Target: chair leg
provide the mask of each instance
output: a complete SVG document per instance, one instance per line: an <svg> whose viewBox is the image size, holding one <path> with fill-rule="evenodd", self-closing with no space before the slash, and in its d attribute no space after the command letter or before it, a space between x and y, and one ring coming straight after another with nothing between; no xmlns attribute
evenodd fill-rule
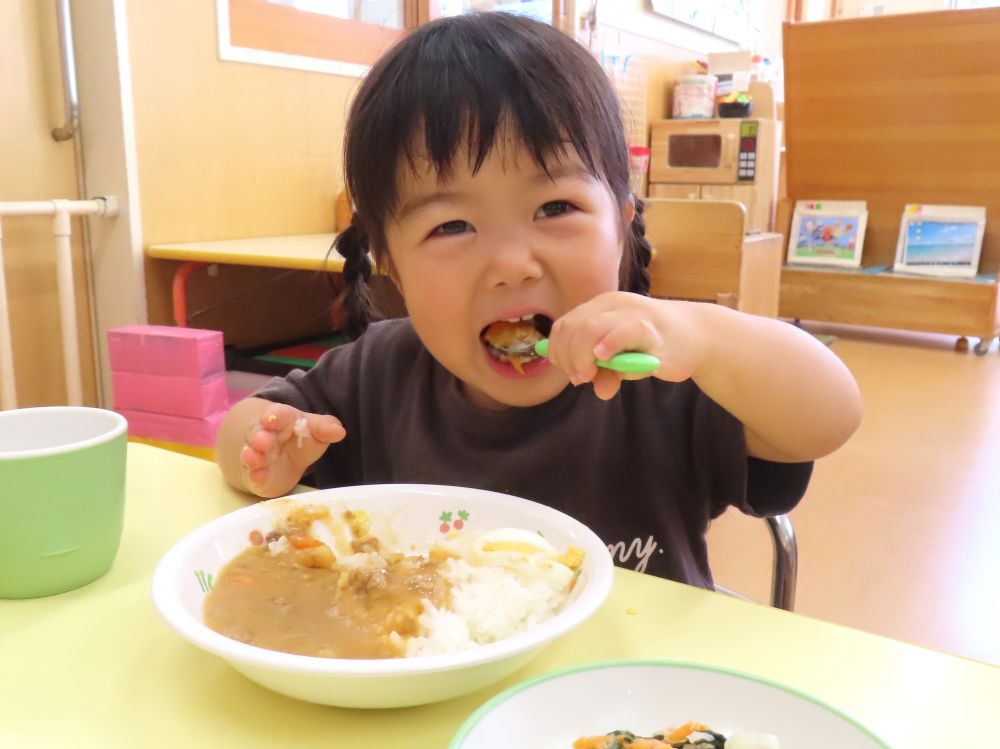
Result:
<svg viewBox="0 0 1000 749"><path fill-rule="evenodd" d="M771 605L788 611L793 611L796 590L798 559L796 536L791 522L787 515L775 515L766 518L772 537L774 549L774 560L771 591Z"/></svg>

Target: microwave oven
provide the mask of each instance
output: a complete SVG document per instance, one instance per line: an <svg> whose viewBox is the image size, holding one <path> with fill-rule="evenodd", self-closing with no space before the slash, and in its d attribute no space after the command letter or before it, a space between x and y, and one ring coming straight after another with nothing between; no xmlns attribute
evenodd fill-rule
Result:
<svg viewBox="0 0 1000 749"><path fill-rule="evenodd" d="M771 231L773 224L777 195L781 123L775 120L761 119L733 119L683 120L659 120L651 124L651 150L649 170L649 197L731 200L742 202L747 212L747 233Z"/></svg>

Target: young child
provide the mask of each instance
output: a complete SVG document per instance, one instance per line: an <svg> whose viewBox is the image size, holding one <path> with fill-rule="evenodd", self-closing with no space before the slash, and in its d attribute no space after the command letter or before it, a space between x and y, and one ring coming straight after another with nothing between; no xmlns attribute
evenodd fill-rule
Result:
<svg viewBox="0 0 1000 749"><path fill-rule="evenodd" d="M705 536L709 521L731 505L758 516L787 512L804 494L815 459L839 447L859 424L861 408L857 386L845 366L820 343L791 325L709 304L650 299L642 204L629 190L627 150L616 93L589 52L550 26L506 14L473 14L432 22L404 38L375 65L353 101L346 132L346 181L354 202L353 224L336 240L351 291L346 305L357 341L331 351L308 373L296 371L236 405L223 423L217 445L219 465L230 484L268 498L288 493L308 470L319 487L396 482L450 484L505 492L544 503L579 518L605 539L620 565L711 588ZM366 282L373 271L368 252L401 290L410 317L368 324L371 309ZM594 361L627 350L649 352L662 362L655 374L638 378L595 367ZM543 337L550 338L548 359L509 352L512 343Z"/></svg>

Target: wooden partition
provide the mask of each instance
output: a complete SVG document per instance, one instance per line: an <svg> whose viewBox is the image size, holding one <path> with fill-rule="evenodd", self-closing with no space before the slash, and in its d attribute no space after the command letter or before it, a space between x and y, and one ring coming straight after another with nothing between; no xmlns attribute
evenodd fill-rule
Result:
<svg viewBox="0 0 1000 749"><path fill-rule="evenodd" d="M1000 262L1000 8L900 15L784 26L788 201L780 208L778 229L787 235L795 199L867 200L869 217L863 253L863 266L892 266L904 204L923 203L986 206L988 218L980 268L981 274L997 274ZM781 313L789 317L943 332L992 338L999 330L996 282L906 277L847 271L787 269L783 272Z"/></svg>

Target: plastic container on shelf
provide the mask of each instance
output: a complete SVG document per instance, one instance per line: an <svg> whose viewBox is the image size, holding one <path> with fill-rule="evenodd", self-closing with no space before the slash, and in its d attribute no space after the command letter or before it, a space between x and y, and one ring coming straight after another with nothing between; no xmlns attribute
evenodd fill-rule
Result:
<svg viewBox="0 0 1000 749"><path fill-rule="evenodd" d="M706 74L690 74L680 78L674 86L672 117L680 119L705 119L712 118L715 114L715 103L717 79L714 75Z"/></svg>
<svg viewBox="0 0 1000 749"><path fill-rule="evenodd" d="M651 151L649 147L634 145L630 145L628 149L629 157L630 188L635 195L645 195L645 181L649 165Z"/></svg>
<svg viewBox="0 0 1000 749"><path fill-rule="evenodd" d="M717 104L718 114L719 118L746 118L751 114L753 106L751 97L747 94L742 92L737 94L730 94L724 97L720 97Z"/></svg>

